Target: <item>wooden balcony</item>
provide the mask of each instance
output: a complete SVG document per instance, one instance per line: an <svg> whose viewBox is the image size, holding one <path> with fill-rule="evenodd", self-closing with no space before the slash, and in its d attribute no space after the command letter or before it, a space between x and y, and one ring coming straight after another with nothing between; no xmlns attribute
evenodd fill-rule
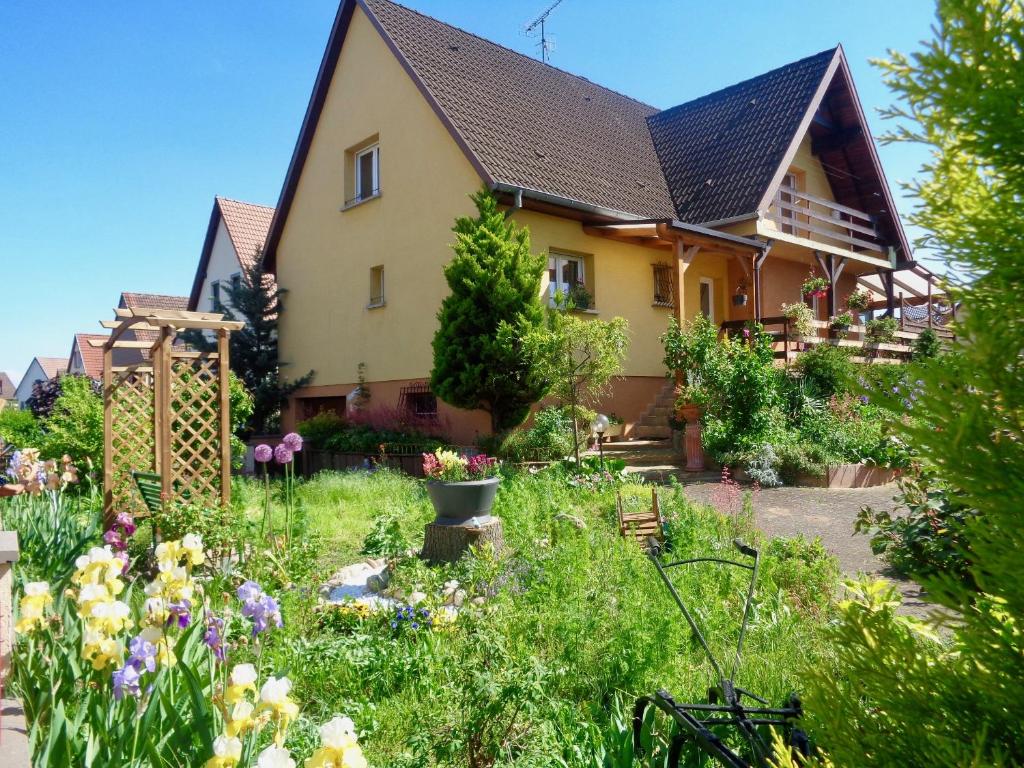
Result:
<svg viewBox="0 0 1024 768"><path fill-rule="evenodd" d="M867 213L788 187L781 187L765 217L773 223L779 233L826 246L829 250L837 249L878 259L887 259L888 249L882 242L873 218Z"/></svg>

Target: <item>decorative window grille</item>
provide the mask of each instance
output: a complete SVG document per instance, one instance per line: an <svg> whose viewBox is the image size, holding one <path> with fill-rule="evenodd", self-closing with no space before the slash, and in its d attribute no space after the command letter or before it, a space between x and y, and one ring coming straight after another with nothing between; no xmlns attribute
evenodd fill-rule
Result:
<svg viewBox="0 0 1024 768"><path fill-rule="evenodd" d="M427 382L419 382L402 388L400 392L399 410L421 418L436 418L438 414L436 396L431 391Z"/></svg>
<svg viewBox="0 0 1024 768"><path fill-rule="evenodd" d="M355 185L356 201L366 200L379 194L379 146L375 145L356 153L354 165L355 175Z"/></svg>
<svg viewBox="0 0 1024 768"><path fill-rule="evenodd" d="M672 267L670 265L657 263L652 265L653 273L653 285L654 289L653 302L656 306L674 307Z"/></svg>
<svg viewBox="0 0 1024 768"><path fill-rule="evenodd" d="M377 307L384 306L385 302L384 285L384 266L376 266L371 268L370 273L370 294L369 307Z"/></svg>

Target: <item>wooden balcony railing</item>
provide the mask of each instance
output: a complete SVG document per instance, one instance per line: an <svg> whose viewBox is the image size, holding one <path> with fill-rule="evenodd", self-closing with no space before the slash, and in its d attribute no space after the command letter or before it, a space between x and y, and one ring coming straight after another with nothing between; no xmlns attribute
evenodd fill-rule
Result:
<svg viewBox="0 0 1024 768"><path fill-rule="evenodd" d="M877 342L867 337L867 328L863 325L851 325L846 338L836 338L831 331L830 322L813 320L814 335L808 336L795 336L789 319L783 316L764 318L760 321L766 334L772 337L776 360L788 367L799 353L819 344L829 344L857 351L850 359L857 363L899 364L908 362L911 358L913 341L919 336L919 332L904 330L896 331L894 342ZM732 336L740 334L748 321L738 320L721 323L721 331Z"/></svg>
<svg viewBox="0 0 1024 768"><path fill-rule="evenodd" d="M878 242L880 237L872 217L864 212L785 186L780 188L766 217L774 222L780 232L854 251L870 251L877 254L887 253L887 248Z"/></svg>

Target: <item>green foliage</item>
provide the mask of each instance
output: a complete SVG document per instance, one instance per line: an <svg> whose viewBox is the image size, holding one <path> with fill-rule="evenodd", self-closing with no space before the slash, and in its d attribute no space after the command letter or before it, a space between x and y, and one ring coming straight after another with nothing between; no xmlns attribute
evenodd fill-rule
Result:
<svg viewBox="0 0 1024 768"><path fill-rule="evenodd" d="M344 421L335 411L324 411L312 417L301 422L297 426L297 430L304 440L311 448L320 449L324 448L329 438L342 431L346 425Z"/></svg>
<svg viewBox="0 0 1024 768"><path fill-rule="evenodd" d="M67 454L78 464L84 467L90 462L97 467L102 465L103 441L103 404L101 396L96 393L90 379L79 376L65 376L60 379L61 391L49 415L43 422L44 436L40 449L43 456L57 458Z"/></svg>
<svg viewBox="0 0 1024 768"><path fill-rule="evenodd" d="M592 418L593 409L608 392L613 378L621 372L629 344L628 323L624 318L616 317L608 321L583 317L559 310L549 310L546 325L518 338L518 344L537 372L548 384L552 395L563 409L567 409L578 425Z"/></svg>
<svg viewBox="0 0 1024 768"><path fill-rule="evenodd" d="M231 443L232 465L235 469L242 467L246 446L243 440L239 437L239 433L245 430L253 414L255 405L254 398L234 372L229 374L229 401L231 425Z"/></svg>
<svg viewBox="0 0 1024 768"><path fill-rule="evenodd" d="M884 585L856 586L832 637L840 658L837 671L814 670L815 683L804 700L836 765L921 766L1007 766L1024 764L1024 699L1011 681L1024 678L1024 573L1019 566L1024 536L1019 500L1024 496L1024 369L1017 351L1024 348L1024 320L1018 287L1024 282L1024 134L1020 132L1019 105L1024 102L1024 7L1012 0L941 0L934 39L910 58L894 53L882 66L902 105L889 113L900 122L891 139L922 142L932 153L921 179L910 187L920 201L910 220L930 233L929 245L968 283L951 285L952 296L971 308L957 321L957 338L939 364L922 366L913 417L900 428L902 437L917 448L936 484L965 508L973 510L952 542L933 537L922 539L923 559L944 571L922 579L930 598L957 616L940 640L929 627L896 614L897 597ZM967 579L941 565L947 544L967 553ZM916 511L905 529L926 523Z"/></svg>
<svg viewBox="0 0 1024 768"><path fill-rule="evenodd" d="M573 452L573 427L571 417L562 409L554 407L547 407L534 414L532 425L527 429L518 429L511 432L502 442L497 452L501 459L515 462L532 461L552 461L564 458Z"/></svg>
<svg viewBox="0 0 1024 768"><path fill-rule="evenodd" d="M282 407L292 393L312 380L313 370L290 380L281 370L289 364L279 359L278 342L278 324L285 309L282 300L284 291L277 287L272 275L264 270L262 253L249 268L244 268L243 279L232 285L222 286L230 303L223 308L226 319L245 321L245 327L230 334L230 366L252 398L252 408L244 428L247 434L269 434L277 429ZM201 331L188 331L181 336L196 349L213 349L214 343Z"/></svg>
<svg viewBox="0 0 1024 768"><path fill-rule="evenodd" d="M898 322L894 317L888 316L876 318L868 320L866 324L866 340L870 342L888 343L895 340L897 331L899 330Z"/></svg>
<svg viewBox="0 0 1024 768"><path fill-rule="evenodd" d="M781 307L783 316L789 320L790 329L789 334L792 338L801 338L814 335L815 331L813 324L814 319L811 308L803 302L798 302L791 304L785 304Z"/></svg>
<svg viewBox="0 0 1024 768"><path fill-rule="evenodd" d="M969 522L977 517L977 511L964 504L960 494L938 484L925 473L901 478L899 482L899 511L891 512L864 507L858 517L855 532L870 534L872 550L882 557L899 572L918 580L945 574L957 576L973 586L970 574L971 558L970 544L966 537Z"/></svg>
<svg viewBox="0 0 1024 768"><path fill-rule="evenodd" d="M545 263L543 257L530 254L529 231L510 221L498 210L496 197L484 189L472 197L478 212L477 218L461 217L455 223L454 257L443 270L451 293L444 300L438 314L439 326L433 341L434 364L431 376L431 390L444 401L459 408L484 410L490 414L493 433L498 433L523 423L531 406L544 395L548 386L511 338L528 334L543 326L540 286Z"/></svg>
<svg viewBox="0 0 1024 768"><path fill-rule="evenodd" d="M941 354L942 348L938 336L934 330L926 327L912 343L912 360L919 362L935 358Z"/></svg>
<svg viewBox="0 0 1024 768"><path fill-rule="evenodd" d="M862 312L867 309L871 302L871 296L870 292L863 288L855 288L848 296L846 302L849 309L855 312Z"/></svg>
<svg viewBox="0 0 1024 768"><path fill-rule="evenodd" d="M15 448L36 447L42 445L42 431L40 422L30 410L16 408L8 406L0 410L0 443L14 446Z"/></svg>
<svg viewBox="0 0 1024 768"><path fill-rule="evenodd" d="M410 547L410 543L403 530L398 516L390 512L385 511L375 517L373 521L373 526L365 538L361 552L369 556L395 559L405 556Z"/></svg>
<svg viewBox="0 0 1024 768"><path fill-rule="evenodd" d="M663 361L670 374L680 373L683 378L684 389L679 394L680 399L686 403L708 405L712 398L723 390L729 364L725 349L719 344L717 327L704 314L699 314L682 329L674 318L670 320L668 329L661 338L665 353Z"/></svg>
<svg viewBox="0 0 1024 768"><path fill-rule="evenodd" d="M447 445L447 438L425 434L418 431L410 431L383 429L377 429L368 425L354 425L334 434L326 439L324 447L328 450L343 453L362 453L378 455L382 452L408 452L412 448L417 452L428 452Z"/></svg>

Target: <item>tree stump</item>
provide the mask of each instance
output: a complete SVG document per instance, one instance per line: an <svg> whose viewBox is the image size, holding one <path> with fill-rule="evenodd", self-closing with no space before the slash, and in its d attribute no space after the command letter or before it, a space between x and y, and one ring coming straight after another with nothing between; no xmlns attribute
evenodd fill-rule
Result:
<svg viewBox="0 0 1024 768"><path fill-rule="evenodd" d="M424 545L420 556L430 564L456 562L471 546L480 546L488 542L493 545L495 552L499 552L504 546L502 521L492 516L488 521L478 526L470 525L444 525L433 522L426 525Z"/></svg>

